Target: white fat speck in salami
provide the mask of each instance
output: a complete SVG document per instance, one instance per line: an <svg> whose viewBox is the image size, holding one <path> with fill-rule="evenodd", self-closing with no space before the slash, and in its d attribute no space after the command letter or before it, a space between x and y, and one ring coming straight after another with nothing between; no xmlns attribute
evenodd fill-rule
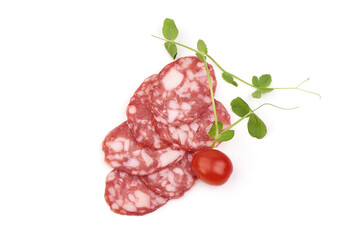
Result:
<svg viewBox="0 0 360 240"><path fill-rule="evenodd" d="M139 177L127 174L118 170L113 170L107 177L105 193L105 199L108 204L113 212L124 215L143 215L154 211L165 204L168 200L168 198L163 197L157 194L148 187L144 183Z"/></svg>
<svg viewBox="0 0 360 240"><path fill-rule="evenodd" d="M168 147L168 144L159 138L154 126L154 119L152 115L149 96L149 92L152 84L155 79L156 75L152 75L146 79L136 91L132 97L126 111L128 125L136 141L150 148L157 149L162 149Z"/></svg>
<svg viewBox="0 0 360 240"><path fill-rule="evenodd" d="M185 152L184 150L177 150L169 147L162 149L156 150L142 146L142 145L135 141L129 129L127 122L124 122L109 133L103 141L103 150L105 154L105 161L112 167L131 174L134 175L147 175L158 171L179 160L184 156Z"/></svg>
<svg viewBox="0 0 360 240"><path fill-rule="evenodd" d="M183 124L179 126L173 126L165 124L159 123L156 124L157 131L162 139L170 144L175 144L180 145L182 149L189 151L195 151L211 147L213 140L209 137L208 133L214 121L214 118L212 106L211 104L200 117L193 122L189 124ZM218 120L223 123L223 129L224 129L231 125L230 115L223 105L219 101L215 101L215 103Z"/></svg>
<svg viewBox="0 0 360 240"><path fill-rule="evenodd" d="M169 199L176 198L180 197L194 185L196 177L192 170L191 163L194 154L189 152L184 155L183 159L176 163L172 164L166 168L158 172L142 177L142 179L146 185L156 193L164 197Z"/></svg>
<svg viewBox="0 0 360 240"><path fill-rule="evenodd" d="M196 120L206 109L211 103L210 98L210 91L206 72L204 64L196 57L183 57L165 66L155 78L151 87L150 96L151 101L150 104L156 121L174 126L177 126L186 123L190 123ZM214 70L212 66L208 64L214 92L216 88L216 80Z"/></svg>

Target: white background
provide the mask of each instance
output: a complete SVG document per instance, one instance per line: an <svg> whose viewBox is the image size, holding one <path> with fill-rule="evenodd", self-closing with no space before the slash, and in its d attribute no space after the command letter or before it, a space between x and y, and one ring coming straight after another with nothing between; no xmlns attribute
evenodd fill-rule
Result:
<svg viewBox="0 0 360 240"><path fill-rule="evenodd" d="M245 239L360 239L360 216L359 97L359 28L360 16L355 1L193 1L85 1L73 0L51 1L31 1L1 0L0 5L0 221L0 239ZM213 187L199 182L181 199L172 201L153 213L142 217L123 216L112 213L103 198L105 178L110 169L103 161L101 143L107 132L125 120L125 110L130 97L143 80L150 75L159 72L170 60L160 40L152 38L150 34L161 35L162 22L167 17L174 19L180 32L177 40L194 47L199 37L205 41L211 54L225 69L249 81L252 76L270 73L273 79L272 87L292 87L309 77L303 88L321 93L322 97L293 90L279 90L268 94L259 100L250 98L253 89L243 84L235 88L221 80L220 71L216 68L219 85L216 97L228 107L233 98L240 96L254 108L264 102L270 102L283 107L301 106L298 110L284 111L269 107L262 108L258 114L268 126L268 135L262 140L253 139L247 134L245 122L237 126L235 139L219 147L233 160L234 172L228 183L220 187ZM194 54L179 48L179 56Z"/></svg>

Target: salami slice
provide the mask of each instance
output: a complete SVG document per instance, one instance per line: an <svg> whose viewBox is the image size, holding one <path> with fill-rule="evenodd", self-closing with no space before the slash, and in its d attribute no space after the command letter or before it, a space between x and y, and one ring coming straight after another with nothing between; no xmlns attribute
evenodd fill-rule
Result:
<svg viewBox="0 0 360 240"><path fill-rule="evenodd" d="M150 93L151 105L155 119L159 122L176 126L186 123L191 123L200 116L211 103L210 89L209 88L207 74L205 68L205 64L196 57L183 57L169 64L163 68L157 76L152 86L152 89ZM214 70L212 66L208 64L214 93L216 88L216 80Z"/></svg>
<svg viewBox="0 0 360 240"><path fill-rule="evenodd" d="M189 151L195 151L211 147L213 140L209 137L208 133L214 121L212 105L210 105L202 115L197 119L193 122L189 124L183 124L179 126L173 126L160 123L156 124L157 131L162 139L172 144L180 145L182 149ZM218 120L223 123L223 129L224 129L231 125L230 115L223 105L219 101L215 101L217 116Z"/></svg>
<svg viewBox="0 0 360 240"><path fill-rule="evenodd" d="M168 147L168 144L161 140L156 131L154 125L154 119L152 114L150 105L149 92L152 84L154 80L157 75L152 75L146 79L136 91L130 100L130 102L127 108L127 119L128 125L136 141L148 147L155 149L162 149Z"/></svg>
<svg viewBox="0 0 360 240"><path fill-rule="evenodd" d="M116 213L124 215L143 215L154 211L165 204L169 199L160 196L155 193L147 187L139 177L127 174L127 173L116 170L114 170L108 174L106 182L105 199L111 210Z"/></svg>
<svg viewBox="0 0 360 240"><path fill-rule="evenodd" d="M169 147L161 150L154 150L143 146L135 141L130 132L127 122L124 122L109 133L103 141L103 150L105 154L105 161L112 167L134 175L147 175L160 170L172 163L181 159L186 152L183 150L176 150Z"/></svg>
<svg viewBox="0 0 360 240"><path fill-rule="evenodd" d="M147 186L159 195L169 199L176 198L180 197L194 185L196 177L192 170L191 163L194 153L186 153L182 160L169 166L161 171L142 177L142 179Z"/></svg>

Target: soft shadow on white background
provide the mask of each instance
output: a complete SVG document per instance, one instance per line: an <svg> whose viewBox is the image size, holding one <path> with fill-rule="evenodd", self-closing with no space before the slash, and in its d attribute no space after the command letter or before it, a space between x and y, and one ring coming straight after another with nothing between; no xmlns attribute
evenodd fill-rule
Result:
<svg viewBox="0 0 360 240"><path fill-rule="evenodd" d="M360 37L358 29L359 15L354 1L303 1L296 3L289 1L183 1L174 3L169 1L39 1L1 1L0 6L0 186L2 196L0 202L1 239L181 239L189 238L220 239L360 239L360 209L360 168L358 148L359 123L358 106ZM219 84L216 97L228 107L233 98L240 96L254 108L264 102L269 102L285 107L301 106L296 110L288 112L266 106L257 113L268 126L268 135L262 140L251 138L247 133L245 122L237 127L235 139L219 147L233 160L234 172L228 183L220 187L212 187L199 182L181 199L172 201L154 213L141 217L118 216L110 211L103 198L105 177L111 169L103 161L101 143L107 132L125 120L125 109L132 94L145 78L159 71L171 61L160 40L152 38L150 34L161 35L162 22L167 17L174 19L180 31L178 41L194 47L200 38L206 42L210 54L227 70L249 81L253 75L271 74L273 79L272 87L292 87L309 77L303 88L318 92L323 96L320 101L317 96L292 90L279 90L268 94L259 100L251 98L252 89L241 83L237 89L221 80L221 72L216 69ZM179 56L194 54L179 47Z"/></svg>

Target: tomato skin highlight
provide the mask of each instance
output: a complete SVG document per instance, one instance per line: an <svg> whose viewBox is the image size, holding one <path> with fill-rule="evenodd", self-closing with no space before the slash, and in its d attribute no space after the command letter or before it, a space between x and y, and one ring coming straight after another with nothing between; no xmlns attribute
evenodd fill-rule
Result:
<svg viewBox="0 0 360 240"><path fill-rule="evenodd" d="M196 176L201 180L208 184L213 185L221 185L227 182L227 181L231 175L233 170L233 166L231 161L227 155L220 151L213 149L205 149L197 152L194 157L192 161L192 168Z"/></svg>

